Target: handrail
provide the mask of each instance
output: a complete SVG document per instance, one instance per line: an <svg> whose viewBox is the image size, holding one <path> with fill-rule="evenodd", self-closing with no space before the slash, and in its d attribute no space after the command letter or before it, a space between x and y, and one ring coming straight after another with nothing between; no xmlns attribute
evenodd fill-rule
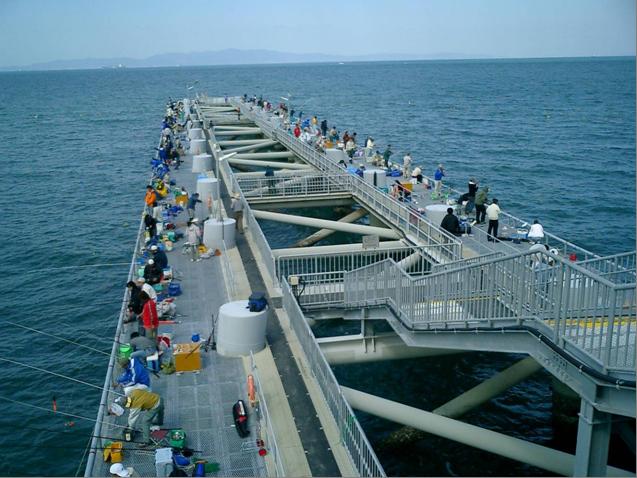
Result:
<svg viewBox="0 0 637 478"><path fill-rule="evenodd" d="M636 308L634 284L616 284L579 265L549 253L525 252L494 259L416 278L408 275L391 258L344 274L344 304L351 306L384 302L392 306L401 320L412 330L434 323L492 321L507 319L540 321L554 331L553 342L561 348L568 342L601 366L621 370L634 369L635 327Z"/></svg>
<svg viewBox="0 0 637 478"><path fill-rule="evenodd" d="M84 477L92 476L93 469L98 451L98 440L100 440L101 432L105 411L107 408L108 396L111 392L110 390L112 379L112 375L115 364L115 360L117 356L118 340L114 340L112 347L102 392L97 416L86 464ZM143 235L144 227L143 214L137 233L137 237L128 275L128 281L133 280L136 264L136 255L140 248L140 241ZM120 309L118 321L115 333L116 338L120 337L122 330L124 318L126 313L129 296L128 288L126 288Z"/></svg>
<svg viewBox="0 0 637 478"><path fill-rule="evenodd" d="M272 425L272 421L270 416L266 399L262 388L262 384L254 356L252 351L250 351L250 369L255 382L255 391L259 409L265 423L266 435L267 438L265 442L266 448L273 457L275 468L275 476L280 477L286 476L285 466L284 466L278 444L276 434Z"/></svg>

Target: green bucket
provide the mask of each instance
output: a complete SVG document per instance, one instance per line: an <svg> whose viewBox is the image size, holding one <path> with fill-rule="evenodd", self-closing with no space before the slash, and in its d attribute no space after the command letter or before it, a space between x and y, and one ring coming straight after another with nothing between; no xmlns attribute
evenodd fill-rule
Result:
<svg viewBox="0 0 637 478"><path fill-rule="evenodd" d="M132 346L129 344L121 344L119 348L119 357L129 359L133 351Z"/></svg>

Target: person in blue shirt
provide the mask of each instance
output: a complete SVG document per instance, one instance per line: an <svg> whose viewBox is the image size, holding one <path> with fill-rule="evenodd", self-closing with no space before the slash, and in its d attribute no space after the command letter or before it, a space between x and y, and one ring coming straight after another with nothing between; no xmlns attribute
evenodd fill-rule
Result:
<svg viewBox="0 0 637 478"><path fill-rule="evenodd" d="M199 198L199 194L197 193L193 193L189 198L188 200L187 207L188 214L190 219L193 219L195 215L195 210L197 202L198 203L202 203L202 202Z"/></svg>
<svg viewBox="0 0 637 478"><path fill-rule="evenodd" d="M150 390L150 375L140 359L136 358L126 359L128 358L121 358L118 364L123 368L123 373L117 378L117 384L123 386L125 395L127 395L133 390L137 389Z"/></svg>
<svg viewBox="0 0 637 478"><path fill-rule="evenodd" d="M434 174L435 192L435 193L439 195L442 187L442 180L445 175L444 168L442 164L439 164L437 169Z"/></svg>
<svg viewBox="0 0 637 478"><path fill-rule="evenodd" d="M155 262L162 270L168 268L168 261L166 253L162 250L156 245L152 245L150 249L153 256Z"/></svg>

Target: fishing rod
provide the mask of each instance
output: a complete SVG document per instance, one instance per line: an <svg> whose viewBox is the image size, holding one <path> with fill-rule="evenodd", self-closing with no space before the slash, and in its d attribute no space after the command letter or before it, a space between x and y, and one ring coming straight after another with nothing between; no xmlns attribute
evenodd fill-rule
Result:
<svg viewBox="0 0 637 478"><path fill-rule="evenodd" d="M79 343L79 342L64 338L54 334L49 333L30 327L25 326L11 321L6 320L2 323L8 324L34 332L40 334L58 339L75 345L107 356L110 356L110 353L101 350L85 345Z"/></svg>
<svg viewBox="0 0 637 478"><path fill-rule="evenodd" d="M25 363L2 357L0 357L0 361L2 361L10 363L28 368L46 373L62 378L79 383L104 391L111 392L117 395L121 396L125 396L125 395L116 391L104 388L100 386L78 379L54 372L35 366L30 365Z"/></svg>
<svg viewBox="0 0 637 478"><path fill-rule="evenodd" d="M46 432L64 435L71 435L73 432L66 432L62 431L43 428L32 427L15 424L8 424L8 425L17 427L21 429L26 429L36 431ZM96 435L88 435L88 438L98 438L108 440L121 441L121 438L115 437L104 436ZM194 450L188 447L170 447L183 450L190 450L197 453L203 453L203 451L198 450ZM146 442L139 441L135 440L125 442L127 443L140 444L145 444ZM142 450L149 451L143 448L127 447L126 450ZM47 445L33 445L35 446L50 447ZM97 447L97 449L105 449L109 447ZM77 449L84 449L84 447L77 447Z"/></svg>

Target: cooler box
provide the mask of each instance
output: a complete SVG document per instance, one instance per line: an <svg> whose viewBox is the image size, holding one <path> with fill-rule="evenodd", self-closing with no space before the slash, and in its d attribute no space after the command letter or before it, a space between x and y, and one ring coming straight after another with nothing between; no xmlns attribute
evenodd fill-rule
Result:
<svg viewBox="0 0 637 478"><path fill-rule="evenodd" d="M200 344L186 343L184 344L174 344L173 350L173 354L176 372L193 371L197 371L201 370L201 365Z"/></svg>

